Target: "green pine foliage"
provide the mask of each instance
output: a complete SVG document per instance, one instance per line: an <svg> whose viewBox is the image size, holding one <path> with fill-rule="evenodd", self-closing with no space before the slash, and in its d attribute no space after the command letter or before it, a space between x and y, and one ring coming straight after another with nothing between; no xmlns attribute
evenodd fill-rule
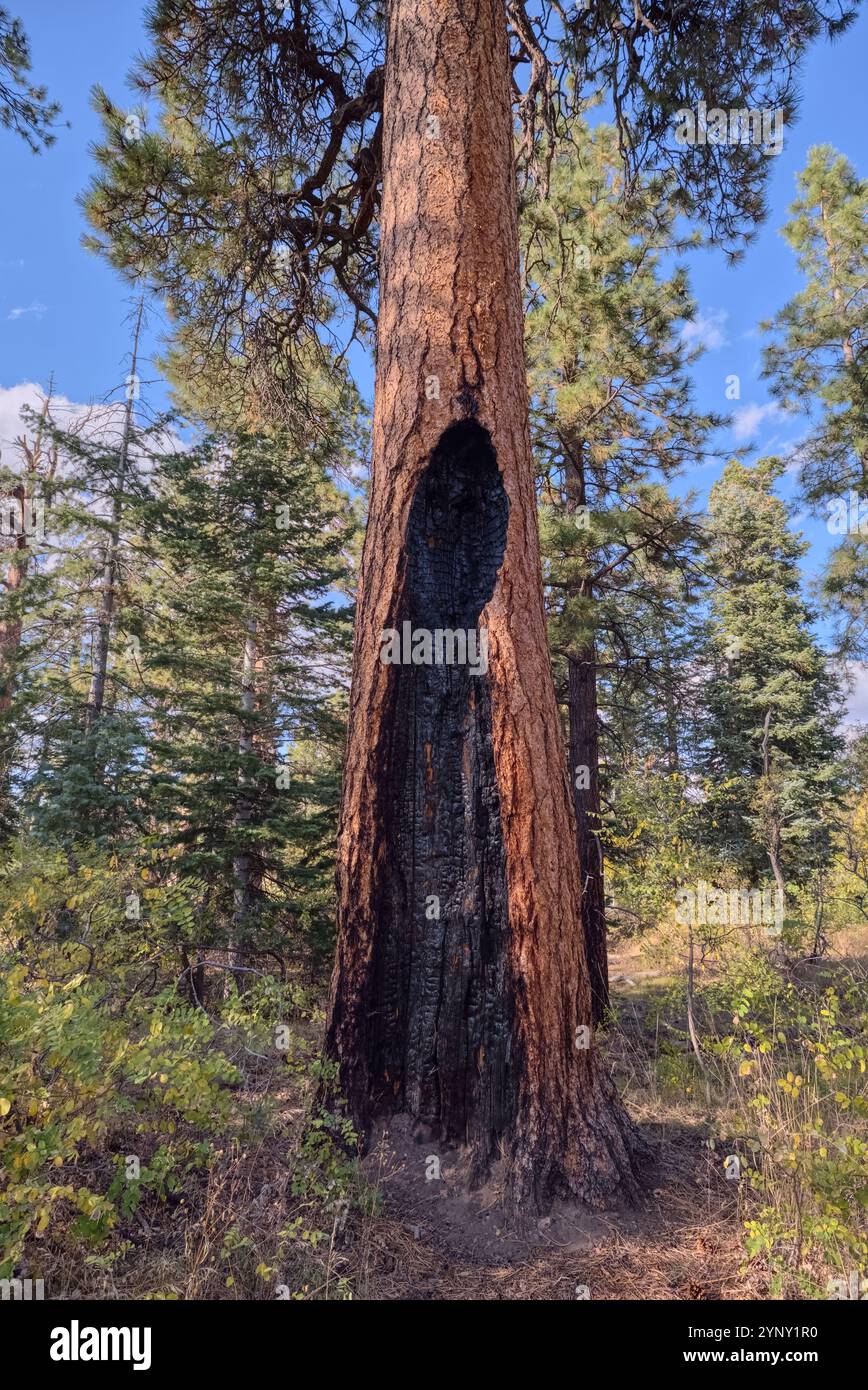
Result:
<svg viewBox="0 0 868 1390"><path fill-rule="evenodd" d="M830 854L829 814L839 792L841 740L835 729L840 705L835 678L811 628L811 614L802 597L799 564L807 546L790 528L787 507L772 491L782 466L768 459L750 467L732 460L712 490L709 512L709 558L714 582L706 669L696 673L705 686L705 767L710 780L707 828L719 854L756 879L769 874L775 852L785 879L797 880Z"/></svg>
<svg viewBox="0 0 868 1390"><path fill-rule="evenodd" d="M197 447L166 457L141 504L140 524L153 556L141 645L143 697L152 731L146 762L147 802L154 829L148 841L173 853L173 870L209 881L229 932L234 864L249 859L250 918L243 927L262 950L278 944L305 920L323 947L328 941L327 919L318 908L309 921L304 897L331 876L336 790L352 610L335 592L345 578L354 520L349 503L326 477L320 448L301 449L280 431L273 436L209 436ZM245 642L253 649L250 700L244 705Z"/></svg>
<svg viewBox="0 0 868 1390"><path fill-rule="evenodd" d="M599 768L604 804L598 827L610 855L621 854L626 804L617 804L621 771L658 756L670 770L677 770L693 730L695 707L691 685L681 675L700 635L694 606L702 581L699 553L701 535L692 505L673 496L667 484L680 473L702 465L711 455L710 436L720 418L696 409L688 367L696 354L681 332L695 312L685 269L676 261L696 240L677 231L677 205L672 185L663 177L645 179L624 202L615 130L576 122L553 160L548 198L530 200L523 216L528 309L526 339L530 373L533 441L539 479L541 531L551 643L557 690L567 704L569 663L593 664L599 733Z"/></svg>
<svg viewBox="0 0 868 1390"><path fill-rule="evenodd" d="M824 588L829 607L839 622L839 634L845 650L863 656L868 650L868 393L866 386L866 354L868 350L868 186L845 157L829 146L812 147L805 169L797 176L798 194L782 232L796 256L804 286L767 326L774 338L765 351L764 369L773 393L787 409L814 417L807 437L797 448L805 500L826 519L829 531L839 538L826 570Z"/></svg>

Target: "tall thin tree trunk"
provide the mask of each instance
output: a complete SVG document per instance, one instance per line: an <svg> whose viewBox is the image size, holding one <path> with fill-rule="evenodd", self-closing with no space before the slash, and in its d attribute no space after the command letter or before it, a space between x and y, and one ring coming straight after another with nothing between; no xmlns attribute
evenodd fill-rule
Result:
<svg viewBox="0 0 868 1390"><path fill-rule="evenodd" d="M109 655L115 614L118 561L123 504L123 491L127 476L130 444L134 420L134 386L128 385L122 437L112 502L111 521L105 552L95 648L85 720L85 731L90 732L101 717L104 705ZM130 383L136 378L138 349L143 313L143 300L139 301L132 350Z"/></svg>
<svg viewBox="0 0 868 1390"><path fill-rule="evenodd" d="M241 692L241 723L238 742L238 751L241 765L239 772L239 793L236 807L235 826L241 837L245 837L252 818L254 789L251 785L249 767L245 765L253 757L255 749L253 723L256 707L256 674L259 661L256 618L250 614L247 620L242 655L240 684ZM245 965L250 913L255 893L253 861L249 848L244 844L233 857L233 909L232 957L235 965ZM240 989L244 984L244 976L240 972L236 977Z"/></svg>
<svg viewBox="0 0 868 1390"><path fill-rule="evenodd" d="M509 61L503 0L391 0L388 17L379 323L370 508L358 596L349 733L338 849L338 937L327 1041L353 1121L365 1141L379 1116L405 1110L440 1144L468 1147L473 1179L480 1179L499 1149L507 1160L505 1178L514 1205L573 1194L595 1203L637 1191L630 1125L587 1034L594 1016L583 939L574 823L547 645L529 437L519 277ZM467 665L385 664L382 635L406 623L417 629L465 629L488 637L488 670L472 676Z"/></svg>
<svg viewBox="0 0 868 1390"><path fill-rule="evenodd" d="M569 773L576 824L577 852L581 875L582 905L582 923L591 988L593 1021L595 1025L602 1021L609 1006L609 989L603 853L599 830L600 825L599 726L596 647L590 613L583 615L589 635L582 648L568 656L568 711ZM566 476L566 507L572 515L588 504L585 464L585 441L580 438L572 440ZM570 597L582 599L589 610L593 609L595 597L590 577L575 581Z"/></svg>
<svg viewBox="0 0 868 1390"><path fill-rule="evenodd" d="M582 880L582 916L588 967L590 975L594 1024L602 1021L609 1004L609 989L603 853L599 831L601 804L600 791L596 647L591 640L579 653L568 657L568 704L570 771L572 779L578 853Z"/></svg>
<svg viewBox="0 0 868 1390"><path fill-rule="evenodd" d="M771 776L771 761L769 743L772 711L768 710L765 715L762 742L763 778L770 793L769 800L766 848L776 885L783 895L787 890L781 864L781 854L782 838L780 821L775 812Z"/></svg>

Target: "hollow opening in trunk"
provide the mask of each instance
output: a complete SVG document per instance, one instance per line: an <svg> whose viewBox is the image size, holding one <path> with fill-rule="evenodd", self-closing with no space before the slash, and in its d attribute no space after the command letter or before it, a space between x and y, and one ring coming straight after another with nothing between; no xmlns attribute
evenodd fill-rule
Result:
<svg viewBox="0 0 868 1390"><path fill-rule="evenodd" d="M505 552L509 506L489 434L474 421L461 421L444 431L420 480L411 508L406 537L406 583L401 615L404 659L397 672L391 743L390 796L386 814L390 852L379 950L376 1009L379 1044L376 1071L383 1101L418 1118L434 1138L471 1145L481 1173L514 1110L516 1097L507 955L507 901L505 861L493 751L487 632L479 627L480 616L492 596Z"/></svg>
<svg viewBox="0 0 868 1390"><path fill-rule="evenodd" d="M442 434L417 488L409 520L406 546L408 562L407 606L415 627L474 628L492 594L505 549L508 502L488 432L470 419L453 424Z"/></svg>

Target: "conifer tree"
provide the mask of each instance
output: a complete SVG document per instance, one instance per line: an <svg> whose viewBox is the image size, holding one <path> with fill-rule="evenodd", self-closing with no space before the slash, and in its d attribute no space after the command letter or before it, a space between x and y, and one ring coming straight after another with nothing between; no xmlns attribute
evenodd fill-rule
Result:
<svg viewBox="0 0 868 1390"><path fill-rule="evenodd" d="M22 138L33 152L37 153L53 144L55 139L54 129L60 110L58 104L48 99L46 87L31 80L32 63L29 40L21 20L13 16L3 5L0 9L0 126L13 131Z"/></svg>
<svg viewBox="0 0 868 1390"><path fill-rule="evenodd" d="M42 571L47 546L46 513L58 464L58 450L51 437L51 392L46 394L39 411L16 439L13 456L0 465L0 552L3 561L0 582L0 836L10 833L14 822L12 790L14 780L20 780L24 758L23 725L31 694L28 662L22 659L26 650L25 623L44 592L45 583Z"/></svg>
<svg viewBox="0 0 868 1390"><path fill-rule="evenodd" d="M144 309L141 297L133 315L132 352L120 399L74 411L72 419L49 420L48 432L56 461L45 508L50 553L41 580L43 593L30 614L28 660L38 673L30 730L38 753L25 793L27 812L39 834L69 843L105 843L137 835L141 827L141 752L147 736L139 699L138 636L148 556L125 510L138 497L158 451L165 446L167 423L163 418L148 420L140 399L139 352Z"/></svg>
<svg viewBox="0 0 868 1390"><path fill-rule="evenodd" d="M335 758L343 733L340 713L351 608L335 604L332 592L345 573L353 520L347 501L329 480L327 446L303 446L281 433L208 436L193 448L163 456L137 514L154 560L142 644L144 696L151 732L146 773L153 842L171 851L174 871L208 883L218 926L216 943L231 949L235 965L286 940L288 923L299 927L305 888L321 878L334 858L324 849L334 829ZM307 924L322 935L322 922Z"/></svg>
<svg viewBox="0 0 868 1390"><path fill-rule="evenodd" d="M705 766L711 779L706 822L707 838L723 858L754 880L771 871L779 889L803 879L811 866L823 863L829 854L829 813L838 793L836 760L842 746L836 727L840 703L836 683L811 627L812 614L801 597L798 563L807 547L790 529L787 506L772 491L783 465L766 459L751 467L732 460L712 490L709 507L709 563L713 580L708 667L702 674L706 699Z"/></svg>
<svg viewBox="0 0 868 1390"><path fill-rule="evenodd" d="M770 379L772 393L789 409L819 415L806 440L797 447L805 499L824 516L831 534L842 537L833 553L824 579L826 598L839 623L844 650L856 655L868 653L868 238L868 186L847 159L829 146L812 147L805 169L797 176L798 194L782 232L795 253L806 285L769 324L776 338L765 350L764 372Z"/></svg>
<svg viewBox="0 0 868 1390"><path fill-rule="evenodd" d="M147 432L127 432L115 404L72 410L53 401L49 392L38 412L24 410L24 429L18 441L18 457L0 483L15 501L19 520L0 616L0 642L4 650L3 742L6 767L11 767L25 824L33 820L47 833L60 832L66 840L118 832L134 808L133 778L124 776L136 737L116 686L123 660L122 650L113 652L117 670L108 677L109 650L117 630L118 610L127 599L133 575L118 524L124 483L118 472L124 437L132 469L135 448L145 449ZM99 720L88 719L100 652L103 658ZM111 620L106 620L106 558L110 548L114 551Z"/></svg>

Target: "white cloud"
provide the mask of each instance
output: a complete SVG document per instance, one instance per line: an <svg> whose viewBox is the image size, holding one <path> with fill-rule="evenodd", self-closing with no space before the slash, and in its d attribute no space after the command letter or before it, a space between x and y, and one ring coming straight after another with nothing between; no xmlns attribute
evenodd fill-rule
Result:
<svg viewBox="0 0 868 1390"><path fill-rule="evenodd" d="M47 306L41 303L35 301L26 307L13 307L7 315L7 321L14 321L26 315L34 315L40 319L47 311Z"/></svg>
<svg viewBox="0 0 868 1390"><path fill-rule="evenodd" d="M717 350L729 342L724 329L729 311L710 309L704 313L700 312L695 318L684 324L680 332L681 339L689 348L698 347L713 351Z"/></svg>
<svg viewBox="0 0 868 1390"><path fill-rule="evenodd" d="M777 419L785 415L782 409L775 401L764 404L750 404L739 408L734 411L732 428L735 441L740 444L753 437L760 425L766 420Z"/></svg>

